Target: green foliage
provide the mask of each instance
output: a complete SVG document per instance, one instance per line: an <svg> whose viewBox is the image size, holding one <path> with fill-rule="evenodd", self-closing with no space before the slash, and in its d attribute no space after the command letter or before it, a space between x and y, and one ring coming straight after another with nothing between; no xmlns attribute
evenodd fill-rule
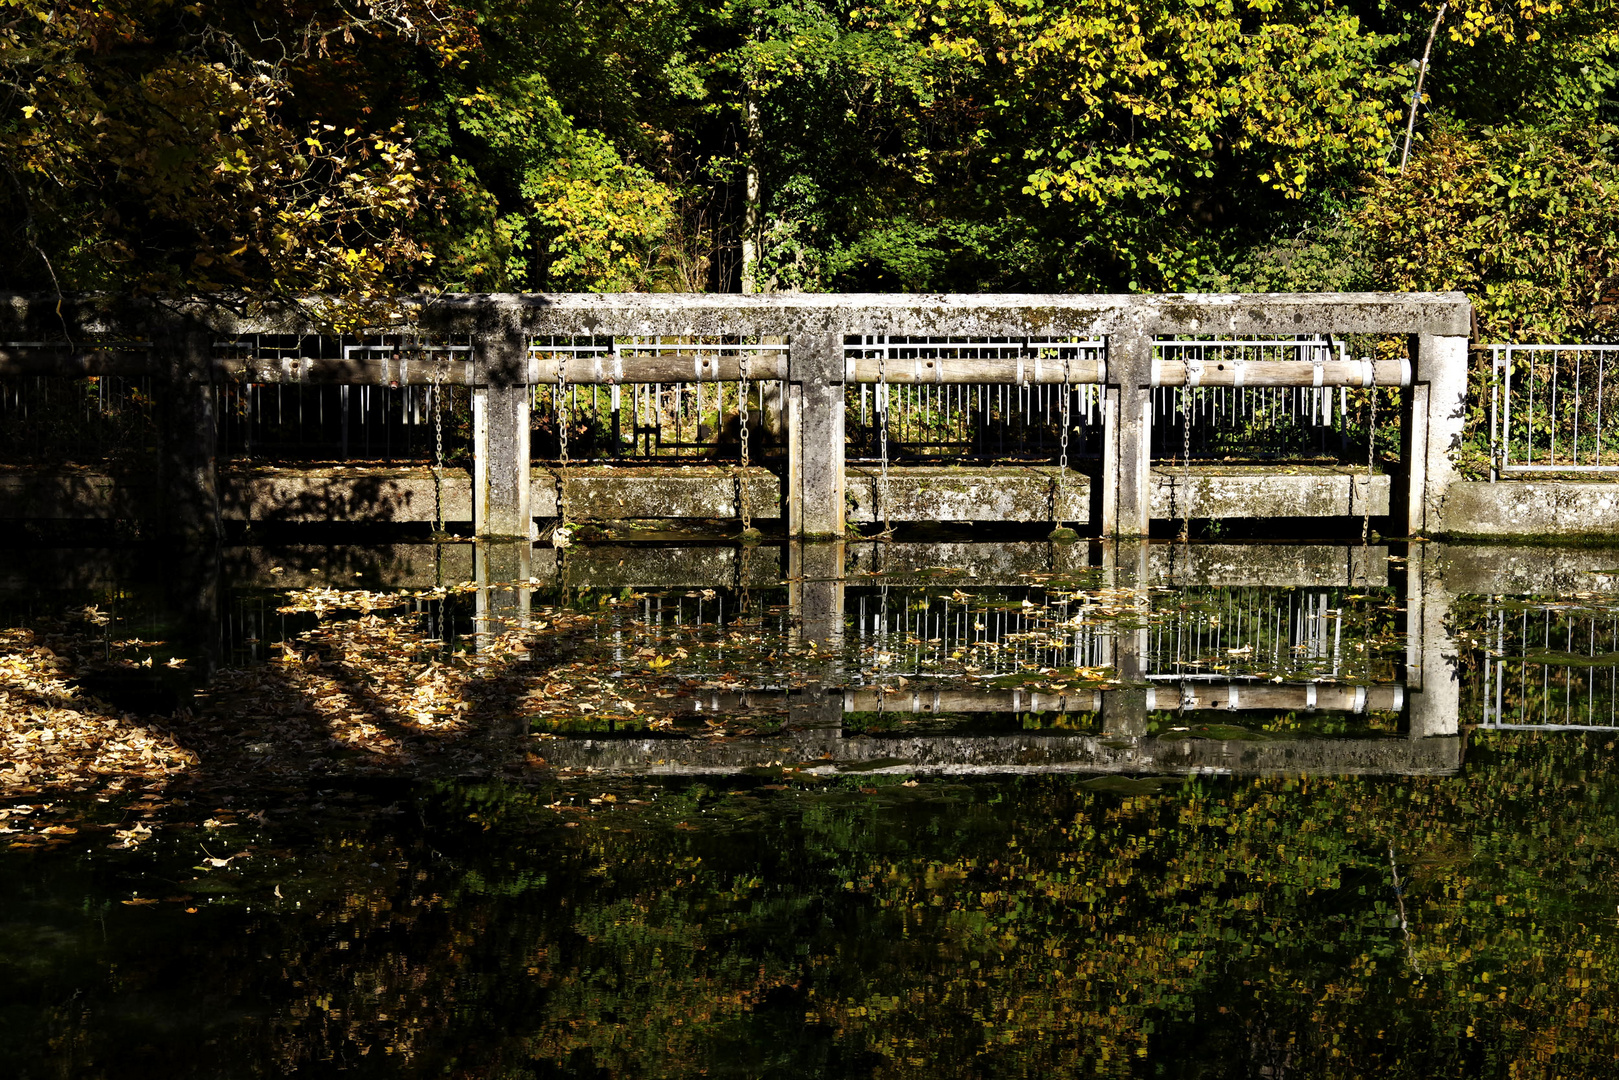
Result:
<svg viewBox="0 0 1619 1080"><path fill-rule="evenodd" d="M340 7L312 17L291 5L270 5L248 17L235 5L119 0L91 5L9 0L0 33L0 80L10 104L0 122L0 161L11 180L2 194L13 239L8 275L13 286L177 292L253 297L325 293L352 300L394 290L429 259L410 225L425 193L415 155L398 126L362 122L357 115L300 115L292 103L296 87L372 46L424 50L443 56L455 43L434 17L433 0L405 0L380 13L351 14Z"/></svg>
<svg viewBox="0 0 1619 1080"><path fill-rule="evenodd" d="M994 0L635 0L625 5L419 0L310 13L290 0L254 7L127 0L96 5L10 0L0 32L0 76L11 104L0 112L0 160L12 181L2 193L13 229L8 284L260 295L323 291L353 299L412 284L463 290L737 289L745 252L763 289L1008 290L1463 288L1477 294L1488 336L1538 340L1608 332L1614 318L1614 133L1619 131L1619 25L1607 0L1466 0L1450 6L1434 44L1408 170L1397 173L1414 74L1437 4L1408 8L1363 0L1109 0L1095 4Z"/></svg>
<svg viewBox="0 0 1619 1080"><path fill-rule="evenodd" d="M1449 129L1436 135L1406 174L1384 177L1372 185L1355 216L1375 280L1384 287L1398 289L1459 289L1473 297L1486 338L1526 342L1579 340L1588 335L1614 332L1619 317L1619 126L1554 130L1492 129L1474 134Z"/></svg>

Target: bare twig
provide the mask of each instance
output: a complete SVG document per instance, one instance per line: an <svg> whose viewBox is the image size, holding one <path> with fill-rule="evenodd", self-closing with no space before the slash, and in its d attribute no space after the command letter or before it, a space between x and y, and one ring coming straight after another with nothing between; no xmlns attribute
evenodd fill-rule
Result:
<svg viewBox="0 0 1619 1080"><path fill-rule="evenodd" d="M1418 72L1418 76L1409 112L1407 128L1400 166L1400 173L1404 173L1409 157L1414 131L1417 110L1421 100L1423 86L1433 43L1438 28L1448 8L1448 2L1440 6L1430 30Z"/></svg>

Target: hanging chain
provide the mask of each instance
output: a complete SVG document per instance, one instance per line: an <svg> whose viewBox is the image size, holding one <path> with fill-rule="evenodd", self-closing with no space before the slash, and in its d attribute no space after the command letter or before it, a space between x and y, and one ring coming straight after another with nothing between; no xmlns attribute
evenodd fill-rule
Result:
<svg viewBox="0 0 1619 1080"><path fill-rule="evenodd" d="M1070 409L1072 392L1070 380L1071 376L1070 359L1064 349L1061 418L1062 425L1059 440L1060 451L1057 484L1058 507L1055 515L1057 528L1061 528L1063 524L1062 508L1066 501L1066 482L1068 467L1068 451L1071 421Z"/></svg>
<svg viewBox="0 0 1619 1080"><path fill-rule="evenodd" d="M885 369L887 348L886 342L878 351L878 382L877 413L880 429L880 476L878 497L883 515L884 535L892 535L889 504L888 451L888 416L889 400Z"/></svg>
<svg viewBox="0 0 1619 1080"><path fill-rule="evenodd" d="M1375 443L1377 419L1378 391L1374 377L1371 397L1370 418L1368 432L1368 459L1365 491L1363 495L1363 518L1362 541L1363 549L1369 544L1369 532L1371 503L1370 498L1373 474L1373 466L1375 455Z"/></svg>
<svg viewBox="0 0 1619 1080"><path fill-rule="evenodd" d="M559 442L559 461L557 495L558 518L557 531L561 532L568 524L565 500L566 481L565 472L569 456L568 444L571 415L566 403L566 384L565 369L568 353L557 353L556 384L553 392L555 419Z"/></svg>
<svg viewBox="0 0 1619 1080"><path fill-rule="evenodd" d="M444 350L434 368L432 387L432 408L435 442L434 497L436 533L441 536L445 533L445 524L443 502L443 478L445 458L444 453L441 398L448 367L448 350Z"/></svg>
<svg viewBox="0 0 1619 1080"><path fill-rule="evenodd" d="M1182 523L1178 540L1183 544L1189 543L1190 501L1191 411L1190 406L1191 387L1187 385L1182 387L1181 406L1183 429L1182 482Z"/></svg>
<svg viewBox="0 0 1619 1080"><path fill-rule="evenodd" d="M739 356L740 379L738 388L740 463L736 476L738 502L744 535L752 531L751 516L747 494L746 473L749 463L748 357L744 350Z"/></svg>

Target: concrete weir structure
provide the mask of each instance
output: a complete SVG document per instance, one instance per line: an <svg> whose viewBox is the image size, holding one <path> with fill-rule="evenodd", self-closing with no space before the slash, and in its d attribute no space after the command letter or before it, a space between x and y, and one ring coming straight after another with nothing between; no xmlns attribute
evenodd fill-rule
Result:
<svg viewBox="0 0 1619 1080"><path fill-rule="evenodd" d="M249 355L220 348L255 335L315 335L323 329L296 307L241 316L216 307L80 297L65 303L13 296L0 304L0 375L146 374L158 380L162 467L119 474L93 469L0 468L0 517L21 518L162 517L176 534L217 535L222 522L407 521L469 520L480 537L527 538L564 513L578 520L779 518L790 537L841 537L852 523L982 521L1071 523L1093 537L1146 537L1155 518L1380 518L1390 534L1503 536L1601 532L1619 522L1619 500L1596 484L1484 484L1459 481L1455 461L1467 418L1470 303L1461 293L1108 295L662 294L458 295L400 299L367 333L397 342L325 358ZM463 385L472 394L471 469L350 465L303 468L218 460L214 387L224 384ZM1216 465L1152 467L1153 391L1162 387L1367 388L1400 387L1401 453L1397 470ZM780 381L785 454L744 468L709 463L532 461L530 437L535 388L731 383L746 379ZM1100 454L1081 469L1065 463L873 466L846 460L849 387L1092 387L1099 401ZM1217 363L1171 358L1164 341L1368 335L1407 344L1402 358ZM1023 341L1017 356L874 361L846 348L850 340ZM700 340L776 342L748 354L648 351L626 343ZM465 342L433 363L414 360L396 343L406 339ZM539 341L581 337L614 343L573 359L546 351ZM1059 362L1030 341L1092 342L1095 353Z"/></svg>

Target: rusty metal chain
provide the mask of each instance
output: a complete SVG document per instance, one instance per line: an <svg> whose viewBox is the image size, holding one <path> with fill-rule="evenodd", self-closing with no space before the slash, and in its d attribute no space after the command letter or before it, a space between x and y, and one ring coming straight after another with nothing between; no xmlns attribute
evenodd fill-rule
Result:
<svg viewBox="0 0 1619 1080"><path fill-rule="evenodd" d="M891 536L893 531L890 516L890 496L888 470L888 412L889 404L888 385L886 381L886 363L887 345L883 344L878 354L878 381L877 414L880 427L880 473L878 499L883 513L884 536Z"/></svg>
<svg viewBox="0 0 1619 1080"><path fill-rule="evenodd" d="M748 354L744 351L739 354L740 381L738 387L740 464L736 474L738 504L744 535L752 532L751 515L747 490L747 469L749 465L749 448L748 367Z"/></svg>
<svg viewBox="0 0 1619 1080"><path fill-rule="evenodd" d="M441 399L448 366L448 350L441 351L439 363L435 365L432 384L432 409L435 443L434 490L435 526L437 536L445 535L445 523L443 501L444 452Z"/></svg>
<svg viewBox="0 0 1619 1080"><path fill-rule="evenodd" d="M1191 421L1190 397L1193 389L1188 385L1182 387L1181 406L1183 429L1182 479L1181 489L1182 521L1178 539L1183 545L1189 543L1190 503L1190 478Z"/></svg>
<svg viewBox="0 0 1619 1080"><path fill-rule="evenodd" d="M1371 512L1371 492L1375 454L1375 445L1379 388L1375 384L1371 389L1370 417L1368 431L1368 459L1365 490L1363 494L1363 514L1362 545L1365 549L1369 543L1369 531Z"/></svg>
<svg viewBox="0 0 1619 1080"><path fill-rule="evenodd" d="M559 460L557 490L557 510L558 520L556 531L562 533L568 522L565 499L566 483L565 472L569 457L568 445L571 416L566 401L566 380L565 371L568 353L555 353L557 361L556 381L553 393L555 420L559 443Z"/></svg>
<svg viewBox="0 0 1619 1080"><path fill-rule="evenodd" d="M1068 468L1068 451L1071 422L1071 399L1072 395L1070 359L1067 350L1063 350L1063 373L1061 419L1062 426L1059 438L1059 468L1057 480L1057 491L1058 505L1055 524L1059 528L1063 527L1062 509L1066 502L1066 483Z"/></svg>

